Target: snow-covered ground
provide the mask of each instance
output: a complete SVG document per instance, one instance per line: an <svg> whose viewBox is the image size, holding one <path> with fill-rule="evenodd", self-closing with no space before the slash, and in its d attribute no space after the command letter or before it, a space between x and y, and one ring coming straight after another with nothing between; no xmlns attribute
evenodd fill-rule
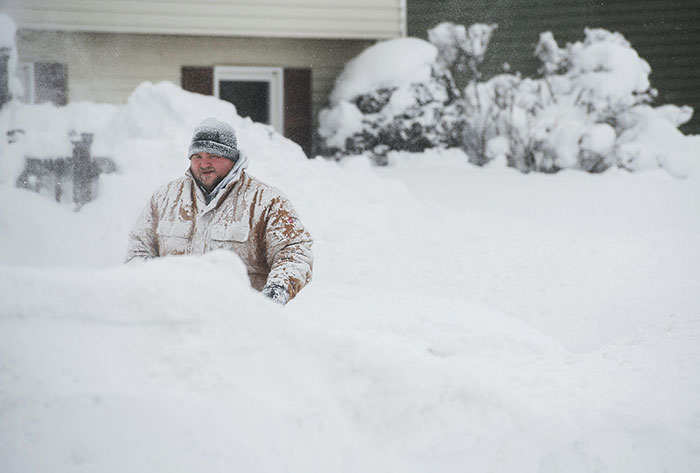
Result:
<svg viewBox="0 0 700 473"><path fill-rule="evenodd" d="M661 170L632 173L613 170L597 176L569 170L555 175L526 175L498 165L477 169L458 151L390 156L391 166L374 169L363 156L338 162L306 160L299 148L263 126L238 117L230 104L184 92L169 84L143 84L124 107L71 104L66 108L13 106L0 114L0 131L19 126L33 131L14 145L3 147L0 163L0 472L246 471L553 472L700 472L700 172L680 181ZM251 161L250 173L285 190L315 238L315 280L283 310L250 289L241 263L231 253L169 258L127 266L121 265L128 230L154 188L186 171L186 147L194 125L209 114L232 122ZM25 157L66 151L66 130L95 131L95 154L114 158L120 172L100 177L100 197L79 211L13 186Z"/></svg>

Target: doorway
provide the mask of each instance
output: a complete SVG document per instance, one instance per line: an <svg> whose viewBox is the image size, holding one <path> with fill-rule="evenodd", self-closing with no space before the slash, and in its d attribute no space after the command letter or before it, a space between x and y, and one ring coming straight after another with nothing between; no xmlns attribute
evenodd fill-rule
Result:
<svg viewBox="0 0 700 473"><path fill-rule="evenodd" d="M283 108L283 68L261 67L216 66L214 70L214 95L235 105L239 115L243 117L249 117L254 121L271 125L280 133L284 131Z"/></svg>

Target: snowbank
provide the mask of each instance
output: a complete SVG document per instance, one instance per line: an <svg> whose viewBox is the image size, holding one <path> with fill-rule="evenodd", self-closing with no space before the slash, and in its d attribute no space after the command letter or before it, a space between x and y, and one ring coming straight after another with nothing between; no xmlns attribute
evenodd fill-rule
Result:
<svg viewBox="0 0 700 473"><path fill-rule="evenodd" d="M278 471L282 465L297 471L331 471L345 462L352 471L351 453L361 450L318 372L312 352L298 341L301 331L277 306L263 299L248 286L246 270L232 253L213 253L200 258L173 258L106 270L86 270L2 268L2 360L15 360L2 371L4 388L12 380L12 393L3 395L3 402L14 399L19 402L3 415L0 454L2 471L72 471L83 468L93 471L208 471L233 467L251 471Z"/></svg>
<svg viewBox="0 0 700 473"><path fill-rule="evenodd" d="M695 180L678 181L657 170L631 174L619 171L594 176L579 172L529 176L493 164L484 168L466 165L467 157L457 150L388 156L393 166L377 170L361 155L338 162L306 159L301 149L267 127L238 117L233 106L162 83L141 85L124 107L74 104L64 108L14 106L0 114L1 132L20 123L27 131L23 140L1 150L0 203L0 471L9 471L276 471L454 471L458 469L499 472L694 471L700 468L699 442L700 354L700 220L700 188ZM241 263L229 253L169 258L123 267L127 232L154 188L187 170L186 146L195 123L209 115L236 125L242 149L251 157L250 172L285 191L315 238L315 280L284 310L249 289ZM28 138L40 134L47 140L34 151L48 157L59 147L68 128L96 133L96 152L113 157L119 172L100 177L100 196L79 211L13 186ZM590 145L597 146L605 139L603 130Z"/></svg>
<svg viewBox="0 0 700 473"><path fill-rule="evenodd" d="M336 292L323 311L317 304L284 311L246 288L244 269L231 253L214 253L201 258L183 257L106 270L29 269L4 267L0 270L2 343L4 402L8 404L0 433L3 471L95 471L156 470L182 471L242 468L251 471L451 471L458 467L495 471L595 471L603 466L613 471L692 471L700 461L689 452L699 437L697 427L687 423L697 412L694 401L700 389L695 363L700 355L700 319L686 314L671 315L596 352L573 356L543 334L510 317L456 297L432 297L388 290L383 300L370 287L362 299Z"/></svg>

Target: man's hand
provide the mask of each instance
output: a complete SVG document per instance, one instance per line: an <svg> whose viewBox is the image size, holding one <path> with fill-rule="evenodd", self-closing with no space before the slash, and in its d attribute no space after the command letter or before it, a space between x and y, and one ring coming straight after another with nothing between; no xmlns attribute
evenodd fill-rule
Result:
<svg viewBox="0 0 700 473"><path fill-rule="evenodd" d="M261 293L273 301L279 304L285 306L289 299L289 294L285 287L279 284L273 284L275 283L266 285L263 289Z"/></svg>

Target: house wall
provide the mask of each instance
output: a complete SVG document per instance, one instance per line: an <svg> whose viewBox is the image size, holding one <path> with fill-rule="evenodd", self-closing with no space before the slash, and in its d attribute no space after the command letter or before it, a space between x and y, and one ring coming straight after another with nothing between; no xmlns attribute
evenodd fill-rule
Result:
<svg viewBox="0 0 700 473"><path fill-rule="evenodd" d="M528 76L535 75L538 64L532 55L541 32L551 31L560 45L584 39L584 27L601 28L621 32L637 51L651 66L650 84L660 92L656 104L672 103L678 105L691 105L696 111L695 117L681 129L688 133L700 133L700 29L700 1L630 0L603 1L599 0L493 0L486 2L455 0L407 0L407 26L409 36L426 38L428 29L444 21L467 25L475 23L497 23L499 27L492 40L484 67L487 77L501 71L503 63L508 62L512 71L519 71Z"/></svg>
<svg viewBox="0 0 700 473"><path fill-rule="evenodd" d="M312 103L313 117L325 105L336 78L346 63L374 42L366 40L330 40L263 38L244 38L73 32L49 32L21 29L16 37L20 62L58 62L67 64L69 101L85 100L110 103L124 103L136 86L145 81L169 81L180 85L182 66L215 66L219 65L244 66L311 67L313 90Z"/></svg>
<svg viewBox="0 0 700 473"><path fill-rule="evenodd" d="M404 0L208 0L204 2L173 0L0 0L0 10L12 17L21 28L44 30L174 34L191 35L254 37L320 38L391 38L405 35Z"/></svg>

